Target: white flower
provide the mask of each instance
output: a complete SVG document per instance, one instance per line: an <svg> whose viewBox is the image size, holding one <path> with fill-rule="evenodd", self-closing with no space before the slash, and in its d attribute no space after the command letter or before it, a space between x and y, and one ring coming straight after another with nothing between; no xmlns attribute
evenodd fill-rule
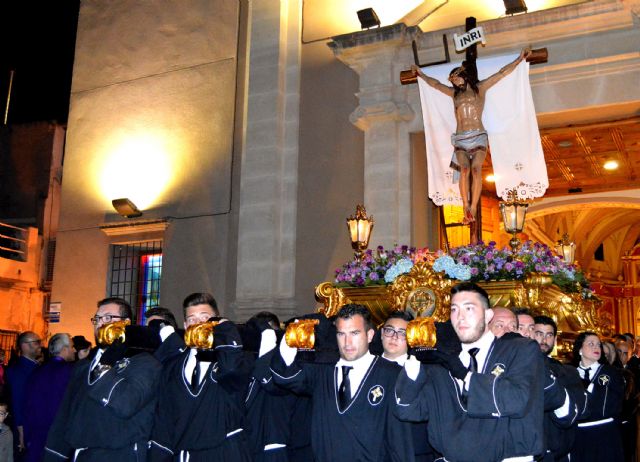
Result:
<svg viewBox="0 0 640 462"><path fill-rule="evenodd" d="M389 268L385 273L384 280L388 283L392 283L399 275L409 273L413 266L413 262L408 259L401 259Z"/></svg>

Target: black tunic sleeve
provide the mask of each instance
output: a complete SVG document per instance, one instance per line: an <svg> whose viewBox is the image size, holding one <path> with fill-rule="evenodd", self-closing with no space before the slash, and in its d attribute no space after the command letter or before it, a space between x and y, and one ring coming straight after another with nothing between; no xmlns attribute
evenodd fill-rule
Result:
<svg viewBox="0 0 640 462"><path fill-rule="evenodd" d="M312 393L317 374L317 366L309 363L303 364L296 360L289 366L286 365L279 351L273 355L271 366L271 370L273 379L276 384L294 393L308 395Z"/></svg>
<svg viewBox="0 0 640 462"><path fill-rule="evenodd" d="M574 368L570 366L565 366L558 362L551 361L548 366L554 374L558 384L564 391L569 399L569 407L567 415L559 417L554 413L551 414L553 423L560 428L570 428L578 418L581 409L583 409L585 400L585 391L579 376ZM546 395L545 397L545 405L546 403Z"/></svg>
<svg viewBox="0 0 640 462"><path fill-rule="evenodd" d="M245 359L245 355L242 348L242 342L240 334L235 324L229 321L225 321L215 327L214 342L214 346L216 353L217 366L213 372L215 380L228 392L234 393L246 390L250 372L250 366Z"/></svg>
<svg viewBox="0 0 640 462"><path fill-rule="evenodd" d="M289 392L276 384L272 379L271 365L274 356L279 355L276 347L263 355L262 357L256 358L252 374L255 380L256 385L271 395L280 396L288 395Z"/></svg>
<svg viewBox="0 0 640 462"><path fill-rule="evenodd" d="M165 363L174 357L179 355L183 352L186 347L184 342L178 332L174 332L165 339L154 353L154 357L159 361L164 364Z"/></svg>
<svg viewBox="0 0 640 462"><path fill-rule="evenodd" d="M428 368L421 364L420 373L415 381L411 380L407 375L405 370L403 369L398 376L395 389L396 406L394 412L400 420L413 422L426 421L429 416L427 400L427 393L422 393L422 389L426 386L427 380L427 372Z"/></svg>

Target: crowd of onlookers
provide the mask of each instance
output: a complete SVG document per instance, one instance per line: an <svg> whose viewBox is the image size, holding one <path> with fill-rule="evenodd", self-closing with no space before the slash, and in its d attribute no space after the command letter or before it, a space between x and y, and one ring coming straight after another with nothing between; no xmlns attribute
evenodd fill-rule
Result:
<svg viewBox="0 0 640 462"><path fill-rule="evenodd" d="M51 336L45 349L37 333L21 332L9 365L0 367L2 398L0 405L0 462L54 460L100 461L130 460L249 461L470 461L636 461L637 411L640 393L640 347L632 334L621 334L605 339L590 331L578 334L566 364L553 358L559 328L551 317L535 316L526 309L489 308L487 293L474 284L461 284L452 290L450 321L437 324L436 348L410 349L406 339L411 313L394 311L382 325L374 326L366 306L346 304L332 320L316 313L299 317L315 322L315 347L310 352L285 342L282 323L274 314L262 311L241 325L220 317L215 299L208 293L190 294L183 305L185 335L170 310L157 307L146 312L146 326L126 326L126 340L92 346L85 338L62 333ZM117 321L132 319L131 307L122 299L101 299L92 321L98 344L99 331ZM196 327L216 325L208 346L194 342Z"/></svg>
<svg viewBox="0 0 640 462"><path fill-rule="evenodd" d="M0 461L25 460L40 461L48 430L52 422L67 386L74 363L87 357L91 350L91 343L82 336L71 336L65 333L54 334L45 348L41 339L35 332L27 331L17 335L15 348L12 352L9 362L5 366L6 354L5 350L0 350Z"/></svg>

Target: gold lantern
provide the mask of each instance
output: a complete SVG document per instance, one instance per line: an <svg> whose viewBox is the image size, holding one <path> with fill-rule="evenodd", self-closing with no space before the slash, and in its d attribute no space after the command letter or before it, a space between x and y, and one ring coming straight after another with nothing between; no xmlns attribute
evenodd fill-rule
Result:
<svg viewBox="0 0 640 462"><path fill-rule="evenodd" d="M522 232L524 227L527 209L529 205L523 200L518 198L517 191L518 190L514 189L507 193L508 200L505 202L500 202L499 206L504 226L506 232L512 234L512 239L508 242L514 252L520 244L520 242L516 235Z"/></svg>
<svg viewBox="0 0 640 462"><path fill-rule="evenodd" d="M352 248L354 249L356 258L361 259L364 252L368 247L371 234L374 224L373 216L367 218L365 206L358 204L356 208L356 214L347 218L347 225L349 230Z"/></svg>

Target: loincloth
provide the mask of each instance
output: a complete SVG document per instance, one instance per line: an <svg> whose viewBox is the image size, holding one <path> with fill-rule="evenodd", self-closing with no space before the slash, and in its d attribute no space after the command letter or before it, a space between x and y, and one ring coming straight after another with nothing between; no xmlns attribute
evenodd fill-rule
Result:
<svg viewBox="0 0 640 462"><path fill-rule="evenodd" d="M458 150L470 151L484 148L485 151L488 146L488 136L486 130L469 130L451 135L451 144Z"/></svg>
<svg viewBox="0 0 640 462"><path fill-rule="evenodd" d="M454 148L454 152L451 160L450 167L454 170L453 181L455 183L459 182L460 172L460 168L455 151L465 151L470 161L473 160L473 156L477 150L481 150L486 151L488 147L488 136L485 130L476 129L474 130L469 130L457 133L451 135L451 142Z"/></svg>

